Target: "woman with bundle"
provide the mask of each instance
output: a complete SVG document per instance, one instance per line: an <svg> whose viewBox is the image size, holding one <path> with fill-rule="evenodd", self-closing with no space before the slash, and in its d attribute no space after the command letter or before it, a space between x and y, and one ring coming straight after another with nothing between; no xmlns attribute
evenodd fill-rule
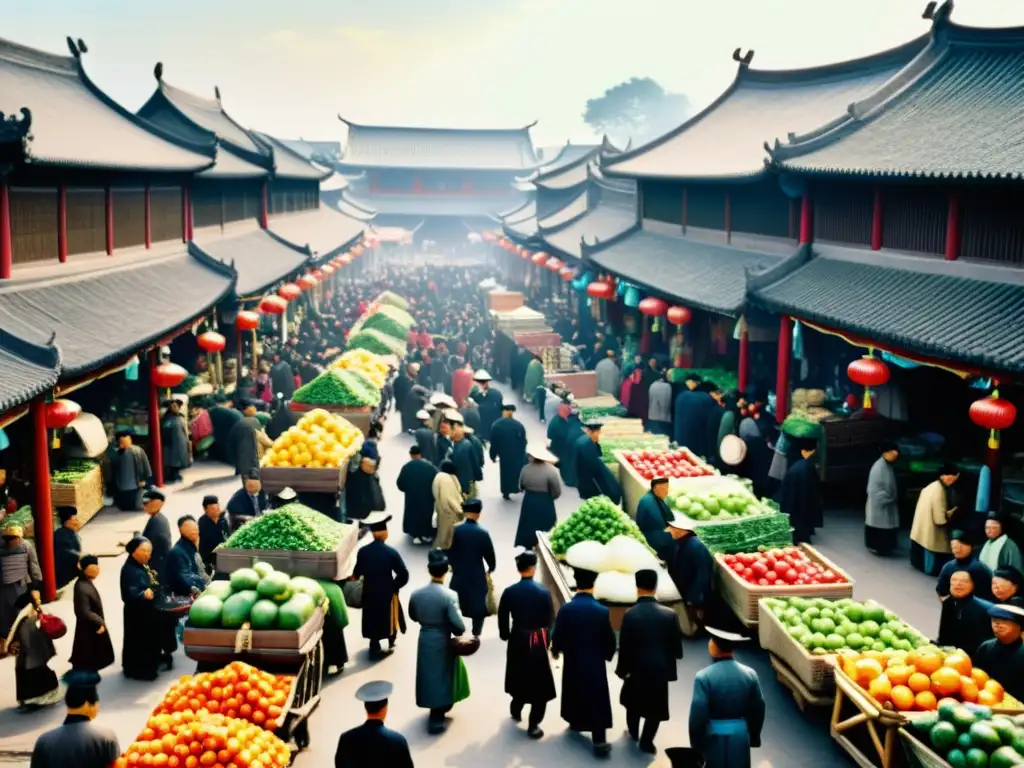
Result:
<svg viewBox="0 0 1024 768"><path fill-rule="evenodd" d="M25 591L17 598L13 607L17 612L12 626L6 638L6 646L9 652L16 655L15 672L16 694L20 712L26 712L54 704L61 699L62 693L57 676L47 665L56 654L52 639L39 627L41 608L36 591Z"/></svg>

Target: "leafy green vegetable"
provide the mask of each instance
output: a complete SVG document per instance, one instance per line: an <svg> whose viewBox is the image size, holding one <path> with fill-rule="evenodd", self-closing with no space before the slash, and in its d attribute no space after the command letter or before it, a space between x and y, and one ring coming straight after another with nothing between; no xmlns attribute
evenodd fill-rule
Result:
<svg viewBox="0 0 1024 768"><path fill-rule="evenodd" d="M712 381L724 391L738 390L738 378L736 372L722 368L700 369L671 368L668 373L669 382L683 382L688 374L694 373L698 375L705 381Z"/></svg>
<svg viewBox="0 0 1024 768"><path fill-rule="evenodd" d="M819 423L812 422L794 415L790 415L784 421L781 428L782 432L791 437L799 439L817 439L821 436L823 429Z"/></svg>
<svg viewBox="0 0 1024 768"><path fill-rule="evenodd" d="M636 539L646 546L646 540L636 523L606 496L598 496L588 500L568 518L557 525L551 533L551 544L554 554L564 554L571 546L582 541L597 541L605 544L616 536L623 535Z"/></svg>
<svg viewBox="0 0 1024 768"><path fill-rule="evenodd" d="M395 355L399 357L404 357L407 345L404 340L400 340L371 328L353 333L349 338L347 349L365 349L379 355Z"/></svg>
<svg viewBox="0 0 1024 768"><path fill-rule="evenodd" d="M70 460L64 469L51 472L51 482L61 484L73 484L81 480L99 465L95 461L87 459Z"/></svg>
<svg viewBox="0 0 1024 768"><path fill-rule="evenodd" d="M331 368L297 390L293 396L294 402L311 405L334 405L356 407L376 406L380 403L381 395L380 390L362 376L348 369Z"/></svg>
<svg viewBox="0 0 1024 768"><path fill-rule="evenodd" d="M409 306L406 299L390 291L383 291L374 301L391 305L403 310L408 310Z"/></svg>
<svg viewBox="0 0 1024 768"><path fill-rule="evenodd" d="M591 407L583 407L579 409L580 418L584 423L601 418L608 417L624 417L628 415L627 409L620 403L615 405Z"/></svg>
<svg viewBox="0 0 1024 768"><path fill-rule="evenodd" d="M377 313L381 313L386 315L400 325L404 327L407 331L415 325L415 320L412 315L404 309L387 304L383 304L378 308Z"/></svg>
<svg viewBox="0 0 1024 768"><path fill-rule="evenodd" d="M696 534L711 552L726 554L756 551L760 548L768 549L792 545L789 516L778 514L771 514L737 520L727 525L708 525L697 528Z"/></svg>
<svg viewBox="0 0 1024 768"><path fill-rule="evenodd" d="M336 522L319 512L299 503L292 503L254 519L244 525L227 540L223 547L252 550L331 551L336 548L346 534L351 530L350 526Z"/></svg>

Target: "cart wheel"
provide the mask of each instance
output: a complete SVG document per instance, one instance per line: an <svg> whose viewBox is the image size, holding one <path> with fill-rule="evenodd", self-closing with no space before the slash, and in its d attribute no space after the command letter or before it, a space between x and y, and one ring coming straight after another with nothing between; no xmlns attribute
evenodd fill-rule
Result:
<svg viewBox="0 0 1024 768"><path fill-rule="evenodd" d="M302 720L293 730L292 736L296 746L299 751L306 749L310 743L310 736L307 720Z"/></svg>

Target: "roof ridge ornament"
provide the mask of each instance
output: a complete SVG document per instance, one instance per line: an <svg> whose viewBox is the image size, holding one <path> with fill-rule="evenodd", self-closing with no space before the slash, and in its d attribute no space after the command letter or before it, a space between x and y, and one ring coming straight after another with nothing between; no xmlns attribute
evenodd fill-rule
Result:
<svg viewBox="0 0 1024 768"><path fill-rule="evenodd" d="M742 48L737 47L732 54L732 59L742 67L745 68L749 67L755 54L754 49L748 49L746 53L742 55Z"/></svg>
<svg viewBox="0 0 1024 768"><path fill-rule="evenodd" d="M6 115L0 110L0 144L21 140L28 136L32 120L32 113L28 107L22 107L19 111L20 117L15 114Z"/></svg>
<svg viewBox="0 0 1024 768"><path fill-rule="evenodd" d="M71 37L67 35L66 40L67 46L69 50L72 57L76 59L80 57L81 53L76 44L75 40Z"/></svg>
<svg viewBox="0 0 1024 768"><path fill-rule="evenodd" d="M163 63L158 61L154 67L154 76L158 83L162 83L163 79Z"/></svg>
<svg viewBox="0 0 1024 768"><path fill-rule="evenodd" d="M221 94L218 86L214 85L214 92L216 100L219 102L221 101Z"/></svg>

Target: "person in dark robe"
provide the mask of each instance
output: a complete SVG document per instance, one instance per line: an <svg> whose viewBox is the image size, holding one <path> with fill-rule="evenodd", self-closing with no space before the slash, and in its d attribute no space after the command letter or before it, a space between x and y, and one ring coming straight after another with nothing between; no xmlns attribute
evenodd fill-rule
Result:
<svg viewBox="0 0 1024 768"><path fill-rule="evenodd" d="M710 394L704 388L700 388L701 383L697 377L688 376L682 389L675 397L673 405L673 423L674 439L677 444L690 450L699 457L705 455L706 445L706 420L711 408L716 405Z"/></svg>
<svg viewBox="0 0 1024 768"><path fill-rule="evenodd" d="M56 654L52 639L38 627L39 614L42 610L37 593L25 592L18 597L13 607L16 612L12 627L6 638L7 651L16 655L15 668L15 692L20 712L27 712L57 703L61 695L60 684L56 675L49 667L49 662Z"/></svg>
<svg viewBox="0 0 1024 768"><path fill-rule="evenodd" d="M464 426L464 431L466 438L472 446L474 455L476 461L475 466L474 481L479 484L483 479L483 469L485 465L486 457L486 450L483 443L472 428L468 426Z"/></svg>
<svg viewBox="0 0 1024 768"><path fill-rule="evenodd" d="M371 658L378 659L385 655L380 642L386 638L389 644L387 654L394 650L398 633L406 631L404 612L399 597L399 591L409 582L408 570L400 554L386 543L388 536L387 522L392 518L384 512L374 512L360 522L371 531L374 540L358 550L355 567L351 579L363 579L362 636L369 641Z"/></svg>
<svg viewBox="0 0 1024 768"><path fill-rule="evenodd" d="M705 768L751 768L750 750L761 746L761 733L765 716L765 705L757 673L752 669L734 660L733 651L737 643L745 642L744 636L708 627L711 638L707 646L713 663L696 674L689 716L689 736L691 747L703 756Z"/></svg>
<svg viewBox="0 0 1024 768"><path fill-rule="evenodd" d="M82 554L82 547L81 540L77 532L81 528L77 508L69 505L57 506L57 512L62 525L53 533L54 564L56 583L58 589L62 588L79 575L79 560Z"/></svg>
<svg viewBox="0 0 1024 768"><path fill-rule="evenodd" d="M208 574L213 575L216 569L216 555L214 550L226 541L229 535L228 521L220 506L219 499L216 495L206 495L202 500L203 515L198 519L199 539L198 552Z"/></svg>
<svg viewBox="0 0 1024 768"><path fill-rule="evenodd" d="M953 555L953 559L943 565L939 573L936 587L936 591L942 601L950 595L950 582L953 573L960 570L970 571L974 587L973 592L979 598L990 601L992 597L991 587L992 571L977 558L974 545L969 536L965 531L957 529L950 533L950 545Z"/></svg>
<svg viewBox="0 0 1024 768"><path fill-rule="evenodd" d="M503 401L501 393L496 389L491 388L492 377L487 371L481 370L474 373L473 380L476 385L470 395L478 405L480 416L480 439L485 442L490 442L492 425L501 417Z"/></svg>
<svg viewBox="0 0 1024 768"><path fill-rule="evenodd" d="M547 532L554 528L557 522L556 500L561 496L563 489L561 478L553 465L557 460L556 456L542 446L531 446L526 450L531 462L522 468L519 479L519 486L524 492L514 543L515 546L531 549L537 546L537 531Z"/></svg>
<svg viewBox="0 0 1024 768"><path fill-rule="evenodd" d="M523 393L523 383L527 366L534 356L530 352L520 345L511 353L510 366L510 384L513 390L523 395L525 400L529 401L529 397Z"/></svg>
<svg viewBox="0 0 1024 768"><path fill-rule="evenodd" d="M294 372L290 364L285 360L278 358L271 367L270 372L271 385L275 393L279 393L283 395L285 400L291 400L296 388L295 383Z"/></svg>
<svg viewBox="0 0 1024 768"><path fill-rule="evenodd" d="M428 404L430 394L428 389L415 383L409 391L405 398L401 409L403 425L408 424L410 429L415 429L420 420L417 414L421 410Z"/></svg>
<svg viewBox="0 0 1024 768"><path fill-rule="evenodd" d="M816 522L821 516L822 505L820 479L817 467L812 459L817 449L817 439L792 439L796 442L800 458L787 469L779 491L779 504L781 512L789 516L793 531L793 543L810 543Z"/></svg>
<svg viewBox="0 0 1024 768"><path fill-rule="evenodd" d="M232 403L222 392L215 396L216 404L208 410L214 442L209 451L209 457L214 460L229 464L234 464L230 450L229 436L235 424L243 418L241 413L233 407Z"/></svg>
<svg viewBox="0 0 1024 768"><path fill-rule="evenodd" d="M231 463L235 466L236 474L244 478L254 471L258 471L261 448L265 449L271 445L270 440L263 431L263 425L256 417L256 408L254 404L246 402L242 418L233 425L227 438Z"/></svg>
<svg viewBox="0 0 1024 768"><path fill-rule="evenodd" d="M162 574L165 559L172 546L170 523L162 511L166 496L160 491L154 488L145 491L143 495L143 511L149 516L141 535L150 543L151 549L149 562L152 569L156 574Z"/></svg>
<svg viewBox="0 0 1024 768"><path fill-rule="evenodd" d="M512 495L518 493L520 489L519 482L520 474L526 462L527 437L525 427L515 419L516 407L514 403L507 402L502 405L502 417L491 426L490 457L493 462L499 463L500 475L500 489L504 499L509 500Z"/></svg>
<svg viewBox="0 0 1024 768"><path fill-rule="evenodd" d="M38 594L42 580L42 574L34 546L23 538L23 529L16 524L8 523L0 530L0 545L0 650L1 652L18 611L15 607L24 593L31 592Z"/></svg>
<svg viewBox="0 0 1024 768"><path fill-rule="evenodd" d="M988 611L992 606L991 602L976 597L973 593L974 586L970 570L957 570L951 576L950 595L942 604L938 633L936 644L940 646L950 646L963 650L972 658L980 645L993 637L991 624L988 618Z"/></svg>
<svg viewBox="0 0 1024 768"><path fill-rule="evenodd" d="M421 457L429 463L436 467L438 465L436 459L437 445L437 441L435 433L431 427L431 417L429 411L422 409L416 412L416 418L419 419L420 426L415 428L412 432L416 444L420 451Z"/></svg>
<svg viewBox="0 0 1024 768"><path fill-rule="evenodd" d="M172 595L179 596L198 595L205 588L207 581L204 575L202 561L198 551L199 535L198 523L192 515L185 515L178 519L177 524L180 537L167 555L161 577L161 583L165 591Z"/></svg>
<svg viewBox="0 0 1024 768"><path fill-rule="evenodd" d="M418 372L418 364L412 362L396 378L393 385L394 404L401 417L402 432L408 432L415 428L415 421L407 419L409 412L405 407L406 400L415 385L415 379Z"/></svg>
<svg viewBox="0 0 1024 768"><path fill-rule="evenodd" d="M70 660L73 670L97 673L114 663L114 649L106 623L102 599L94 583L100 572L98 557L88 554L80 560L80 575L74 587L73 601L76 620L72 650Z"/></svg>
<svg viewBox="0 0 1024 768"><path fill-rule="evenodd" d="M273 411L269 421L264 430L267 436L271 441L275 441L289 429L298 423L300 414L290 409L287 405L287 403L279 392L275 397L272 407Z"/></svg>
<svg viewBox="0 0 1024 768"><path fill-rule="evenodd" d="M95 685L70 685L65 695L66 717L61 725L40 735L34 745L30 763L32 768L108 768L115 765L120 752L120 747L115 733L110 729L97 726L94 722L99 710L99 697Z"/></svg>
<svg viewBox="0 0 1024 768"><path fill-rule="evenodd" d="M346 516L352 520L362 520L374 512L383 512L386 507L385 499L377 472L379 456L375 443L364 443L359 454L354 457L353 468L349 473L344 490L346 507Z"/></svg>
<svg viewBox="0 0 1024 768"><path fill-rule="evenodd" d="M552 599L547 589L535 581L537 555L529 550L522 550L514 557L520 580L503 591L498 606L498 620L499 636L506 644L505 692L511 696L510 715L517 722L521 721L524 707L529 703L530 709L527 734L535 740L544 737L540 725L546 713L547 702L556 698L555 686L548 653L555 616Z"/></svg>
<svg viewBox="0 0 1024 768"><path fill-rule="evenodd" d="M415 544L420 544L432 542L436 532L432 524L434 501L432 489L433 480L438 471L434 465L424 458L419 445L413 445L410 449L410 460L402 467L396 482L397 487L404 495L403 532L410 536Z"/></svg>
<svg viewBox="0 0 1024 768"><path fill-rule="evenodd" d="M151 479L152 472L148 458L142 449L132 443L133 429L123 428L116 431L118 447L111 461L111 489L115 504L121 511L138 511L141 507L141 493Z"/></svg>
<svg viewBox="0 0 1024 768"><path fill-rule="evenodd" d="M261 479L258 470L253 470L247 475L243 477L243 485L230 497L226 509L228 516L229 529L233 531L237 530L246 522L261 515L269 509L270 505L267 493L263 491Z"/></svg>
<svg viewBox="0 0 1024 768"><path fill-rule="evenodd" d="M619 648L616 675L623 680L619 701L626 708L627 728L632 739L639 742L641 752L655 754L654 739L661 723L669 719L669 683L677 679L676 661L683 657L682 634L679 627L678 618L673 610L659 604L655 596L658 579L658 571L645 569L635 572L638 600L623 616L619 637Z"/></svg>
<svg viewBox="0 0 1024 768"><path fill-rule="evenodd" d="M713 558L706 546L693 531L694 523L677 518L668 523L670 535L674 539L675 553L669 552L671 559L665 562L669 574L680 593L686 605L695 611L698 621L702 621L711 605L713 598Z"/></svg>
<svg viewBox="0 0 1024 768"><path fill-rule="evenodd" d="M549 419L546 433L548 449L558 458L558 470L564 483L566 480L566 467L570 447L568 443L568 419L570 408L569 403L564 400L559 403L556 413Z"/></svg>
<svg viewBox="0 0 1024 768"><path fill-rule="evenodd" d="M585 500L600 495L606 496L615 503L619 503L622 495L621 487L604 462L599 442L603 424L596 422L585 424L586 434L578 439L575 444L577 487L581 499Z"/></svg>
<svg viewBox="0 0 1024 768"><path fill-rule="evenodd" d="M485 619L489 614L487 604L489 592L493 600L493 585L490 578L496 567L494 547L489 532L478 523L482 510L482 503L478 498L463 502L464 520L454 528L451 546L447 551L452 574L449 587L458 595L461 614L472 621L472 635L480 637Z"/></svg>
<svg viewBox="0 0 1024 768"><path fill-rule="evenodd" d="M367 719L362 725L343 732L340 736L334 762L335 768L415 768L407 741L401 734L386 727L385 722L388 712L388 701L393 692L393 685L385 681L372 681L362 685L356 692L356 698L364 703Z"/></svg>
<svg viewBox="0 0 1024 768"><path fill-rule="evenodd" d="M452 441L451 460L455 467L464 498L476 498L475 490L476 480L479 470L476 454L471 442L466 437L464 426L461 422L461 416L454 412L449 412L445 417L451 422L452 434ZM454 416L458 416L459 420L454 420Z"/></svg>
<svg viewBox="0 0 1024 768"><path fill-rule="evenodd" d="M1018 594L1021 585L1024 580L1024 574L1011 566L1001 566L994 571L991 582L991 590L994 602L1005 603Z"/></svg>
<svg viewBox="0 0 1024 768"><path fill-rule="evenodd" d="M768 475L775 454L771 444L776 440L777 425L773 416L767 412L765 406L766 396L759 392L751 397L751 402L741 412L738 434L747 446L747 455L738 473L752 481L755 495L759 497L772 495L774 480Z"/></svg>
<svg viewBox="0 0 1024 768"><path fill-rule="evenodd" d="M158 624L158 616L155 607L156 591L159 585L155 573L149 566L152 550L152 544L145 537L135 537L126 546L128 557L122 567L120 575L120 590L123 603L123 629L122 666L126 678L150 681L157 679L161 653L161 635L153 630Z"/></svg>
<svg viewBox="0 0 1024 768"><path fill-rule="evenodd" d="M594 598L593 591L597 576L593 571L575 568L576 592L571 601L563 605L558 612L553 630L551 649L553 657L565 656L562 678L561 716L574 732L588 731L592 734L594 753L604 757L609 754L611 747L606 738L607 729L612 726L612 715L606 663L612 660L616 651L616 638L610 622L609 610Z"/></svg>
<svg viewBox="0 0 1024 768"><path fill-rule="evenodd" d="M669 524L675 517L666 500L670 485L667 477L656 477L651 480L650 489L638 502L635 519L648 544L665 563L672 562L675 556L675 539Z"/></svg>
<svg viewBox="0 0 1024 768"><path fill-rule="evenodd" d="M986 670L998 670L998 679L1003 685L1007 694L1019 700L1024 699L1024 646L1022 646L1022 625L1024 625L1024 599L1015 596L1007 602L990 606L988 611L993 638L982 643L971 658L975 668Z"/></svg>
<svg viewBox="0 0 1024 768"><path fill-rule="evenodd" d="M190 465L190 449L188 433L185 419L182 413L182 404L180 400L173 398L163 402L163 406L166 410L161 426L164 473L164 482L173 483L181 479L181 472Z"/></svg>
<svg viewBox="0 0 1024 768"><path fill-rule="evenodd" d="M479 408L474 400L467 398L464 405L459 409L459 413L463 416L463 422L467 427L477 432L480 430L481 417Z"/></svg>

